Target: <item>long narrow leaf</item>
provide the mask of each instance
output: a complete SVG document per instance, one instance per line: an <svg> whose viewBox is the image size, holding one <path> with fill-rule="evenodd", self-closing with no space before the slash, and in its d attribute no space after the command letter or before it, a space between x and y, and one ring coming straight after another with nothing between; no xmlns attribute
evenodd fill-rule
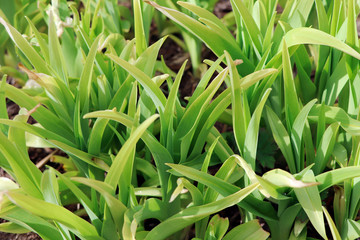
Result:
<svg viewBox="0 0 360 240"><path fill-rule="evenodd" d="M231 206L240 202L241 201L258 187L258 184L253 184L235 193L215 202L204 205L192 207L188 208L169 218L157 226L149 232L145 239L149 240L154 239L164 239L172 234L185 227L203 218L219 211L227 207Z"/></svg>

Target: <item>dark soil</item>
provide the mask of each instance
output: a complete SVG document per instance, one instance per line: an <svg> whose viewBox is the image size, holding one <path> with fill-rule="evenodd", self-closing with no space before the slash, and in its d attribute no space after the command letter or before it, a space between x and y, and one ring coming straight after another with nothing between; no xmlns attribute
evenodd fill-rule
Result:
<svg viewBox="0 0 360 240"><path fill-rule="evenodd" d="M168 38L164 43L159 52L159 56L163 56L164 60L166 64L170 69L176 73L180 69L182 65L185 60L189 59L189 54L187 53L172 40L173 39ZM191 62L189 60L186 66L184 74L180 84L179 91L182 99L187 96L191 96L198 82L194 77L192 73Z"/></svg>
<svg viewBox="0 0 360 240"><path fill-rule="evenodd" d="M41 240L41 237L35 233L31 232L23 234L15 234L0 232L0 239L5 240ZM2 219L0 219L0 222L2 222Z"/></svg>
<svg viewBox="0 0 360 240"><path fill-rule="evenodd" d="M7 110L9 118L12 119L17 115L20 109L18 105L11 101L10 100L7 104Z"/></svg>
<svg viewBox="0 0 360 240"><path fill-rule="evenodd" d="M226 14L232 11L232 9L231 4L229 0L219 0L215 6L214 10L214 14L219 18L223 18Z"/></svg>

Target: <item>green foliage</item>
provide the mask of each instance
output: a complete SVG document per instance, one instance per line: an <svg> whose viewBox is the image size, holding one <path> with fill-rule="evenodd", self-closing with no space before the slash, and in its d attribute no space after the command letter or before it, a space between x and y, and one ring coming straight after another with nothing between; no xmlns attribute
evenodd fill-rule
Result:
<svg viewBox="0 0 360 240"><path fill-rule="evenodd" d="M8 221L0 225L0 231L14 233L36 232L42 239L188 239L280 239L312 239L316 238L353 239L360 237L360 226L357 220L360 206L360 134L359 107L360 103L359 44L356 22L360 7L355 0L324 1L316 0L293 1L259 0L229 1L233 10L219 20L212 12L217 1L131 1L133 13L116 1L0 1L0 72L4 75L0 84L0 166L10 177L0 177L0 218ZM186 60L176 74L168 68L159 52L168 36L188 51L198 82L191 95L183 99L182 87L190 82ZM43 171L29 159L28 147L55 148L65 152L62 156L52 153L47 157L63 165L61 173L48 165ZM232 207L239 210L241 223L222 217L223 210ZM216 61L206 60L200 64L203 42L217 57ZM11 121L6 113L9 99L22 108ZM152 19L159 33L150 33ZM7 83L6 79L14 79L20 88ZM76 211L67 210L70 204L80 206ZM30 116L36 120L35 124L28 123ZM149 228L149 222L160 222Z"/></svg>

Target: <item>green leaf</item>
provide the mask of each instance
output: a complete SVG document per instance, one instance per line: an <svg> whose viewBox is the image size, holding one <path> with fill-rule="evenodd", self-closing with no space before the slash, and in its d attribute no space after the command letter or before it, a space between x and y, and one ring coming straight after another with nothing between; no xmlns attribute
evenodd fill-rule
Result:
<svg viewBox="0 0 360 240"><path fill-rule="evenodd" d="M328 18L326 14L326 10L324 5L322 1L320 0L315 0L317 14L319 26L319 29L324 32L329 33L330 29L329 22Z"/></svg>
<svg viewBox="0 0 360 240"><path fill-rule="evenodd" d="M261 50L262 52L262 44L263 38L258 27L251 14L244 3L240 1L231 0L231 4L233 9L233 11L237 11L237 14L241 16L242 20L243 21L247 31L251 37L252 43L260 54Z"/></svg>
<svg viewBox="0 0 360 240"><path fill-rule="evenodd" d="M278 192L275 184L273 184L269 181L256 175L254 170L245 162L245 160L238 156L234 155L236 163L245 171L246 175L250 180L253 183L258 183L260 184L259 191L267 198L273 197L275 199L282 200L287 198Z"/></svg>
<svg viewBox="0 0 360 240"><path fill-rule="evenodd" d="M287 128L288 131L291 131L294 122L296 117L300 111L297 94L293 77L293 72L289 54L286 42L284 39L282 43L283 45L282 53L283 73L284 86L285 104L284 102L285 108L285 112Z"/></svg>
<svg viewBox="0 0 360 240"><path fill-rule="evenodd" d="M294 224L294 222L301 209L301 205L298 203L291 206L287 208L288 203L285 203L285 207L287 207L285 210L283 210L279 218L279 222L272 222L268 221L271 230L272 236L275 239L289 239L289 236ZM282 207L279 203L279 207ZM279 208L279 212L281 211Z"/></svg>
<svg viewBox="0 0 360 240"><path fill-rule="evenodd" d="M136 67L129 63L124 60L123 60L116 56L107 54L109 55L106 55L111 59L117 64L124 68L125 69L142 85L149 96L151 97L155 104L159 112L163 112L166 102L166 98L162 92L158 87L151 79L150 77Z"/></svg>
<svg viewBox="0 0 360 240"><path fill-rule="evenodd" d="M189 182L187 179L183 178L178 178L177 182L178 186L174 191L174 192L171 197L170 202L171 202L180 194L184 187L190 192L193 201L193 205L196 206L203 204L203 195L199 190L199 189ZM181 191L176 191L179 190Z"/></svg>
<svg viewBox="0 0 360 240"><path fill-rule="evenodd" d="M222 181L228 182L230 177L236 175L237 172L241 175L242 175L237 167L235 160L236 157L231 157L226 160L221 166L214 176L217 179L224 180ZM209 203L215 201L219 196L219 192L218 192L214 189L210 187L211 188L207 188L205 193L204 200L205 203Z"/></svg>
<svg viewBox="0 0 360 240"><path fill-rule="evenodd" d="M41 35L39 31L37 29L33 22L26 16L25 17L26 19L30 26L30 27L34 34L38 42L42 53L46 62L50 62L49 52L48 45Z"/></svg>
<svg viewBox="0 0 360 240"><path fill-rule="evenodd" d="M4 213L2 208L1 217L10 221L13 223L28 229L28 231L33 231L37 233L42 239L47 240L62 240L64 239L60 232L58 228L57 228L46 220L18 207L13 207L12 204L12 209Z"/></svg>
<svg viewBox="0 0 360 240"><path fill-rule="evenodd" d="M6 97L5 92L5 88L4 90L6 83L7 76L8 75L4 74L1 80L0 85L0 118L4 119L8 119L9 117L7 111ZM8 127L4 125L0 124L0 130L5 134L7 134L8 130Z"/></svg>
<svg viewBox="0 0 360 240"><path fill-rule="evenodd" d="M262 178L279 187L303 188L309 187L312 186L317 185L319 184L314 181L315 182L305 182L298 180L291 174L281 169L276 169L266 172L262 177Z"/></svg>
<svg viewBox="0 0 360 240"><path fill-rule="evenodd" d="M245 90L247 89L262 79L263 79L273 74L278 72L278 70L273 68L267 68L269 69L265 69L259 70L243 77L241 80L241 84L240 84L242 89Z"/></svg>
<svg viewBox="0 0 360 240"><path fill-rule="evenodd" d="M151 153L154 158L155 163L158 171L160 183L161 184L164 198L167 196L166 187L168 183L168 174L167 172L168 168L164 163L172 163L173 161L172 155L168 152L166 148L160 144L156 138L151 135L148 131L145 131L142 136L142 139L150 150ZM84 117L86 118L97 117L107 118L112 120L117 121L129 128L131 128L133 124L133 119L126 115L122 113L111 110L104 111L100 111L86 114Z"/></svg>
<svg viewBox="0 0 360 240"><path fill-rule="evenodd" d="M255 239L260 240L264 240L268 238L270 234L264 230L262 228L258 220L251 220L251 221L241 224L232 229L231 231L227 233L223 239L224 240L231 240L235 239L240 240L250 240Z"/></svg>
<svg viewBox="0 0 360 240"><path fill-rule="evenodd" d="M220 87L228 73L228 69L224 69L210 84L207 88L193 103L193 104L187 107L184 114L179 123L174 137L175 141L174 144L175 151L178 151L180 146L181 161L184 161L186 159L193 136L201 118L205 111L208 103L209 103L217 91Z"/></svg>
<svg viewBox="0 0 360 240"><path fill-rule="evenodd" d="M126 164L130 159L130 154L135 147L136 143L144 133L149 126L158 118L158 115L153 115L153 116L149 118L145 121L132 133L130 137L122 147L119 152L116 156L111 166L105 179L105 183L108 183L113 189L114 192L119 181L120 177L123 173L124 167Z"/></svg>
<svg viewBox="0 0 360 240"><path fill-rule="evenodd" d="M142 13L141 4L140 0L135 0L133 1L134 19L134 27L136 43L136 52L139 57L142 53L143 53L147 46L145 36L143 18Z"/></svg>
<svg viewBox="0 0 360 240"><path fill-rule="evenodd" d="M201 18L200 21L206 20L205 24L209 25L211 22L211 27L215 30L217 31L228 40L233 39L232 35L227 28L220 19L213 14L207 10L201 7L195 5L191 3L187 2L178 1L177 3L181 6L189 10L197 15Z"/></svg>
<svg viewBox="0 0 360 240"><path fill-rule="evenodd" d="M53 167L44 171L42 176L41 183L41 190L43 194L44 198L45 201L51 203L56 204L61 206L61 203L59 193L59 187L55 174Z"/></svg>
<svg viewBox="0 0 360 240"><path fill-rule="evenodd" d="M39 102L22 91L9 84L5 84L4 88L6 96L20 106L25 108L28 110L35 109L33 108L37 107L35 111L31 114L34 118L36 120L45 128L49 131L57 133L64 138L71 142L73 138L73 131L69 128L67 124L62 121L51 111L42 105L38 106ZM57 135L56 133L52 135ZM71 144L74 145L74 143Z"/></svg>
<svg viewBox="0 0 360 240"><path fill-rule="evenodd" d="M231 90L232 104L232 119L234 131L234 135L237 146L240 152L242 152L244 148L245 138L247 130L248 124L248 119L247 112L249 116L250 115L248 107L244 101L244 92L241 86L241 80L235 64L228 52L225 52L226 59L229 66Z"/></svg>
<svg viewBox="0 0 360 240"><path fill-rule="evenodd" d="M216 121L220 121L219 119L221 116L231 103L231 97L229 89L227 89L221 93L217 98L212 101L210 105L206 110L200 121L205 120L205 122L202 127L200 131L196 136L196 141L192 151L189 157L190 159L199 155L203 151L203 147L211 131L214 127L214 125Z"/></svg>
<svg viewBox="0 0 360 240"><path fill-rule="evenodd" d="M238 45L233 38L228 39L224 36L218 33L218 31L208 27L183 13L169 8L163 7L152 1L147 2L165 15L178 24L197 37L201 40L219 57L224 54L224 50L226 50L232 54L232 59L241 59L245 62L238 67L241 74L244 75L250 74L255 68L251 62L242 51Z"/></svg>
<svg viewBox="0 0 360 240"><path fill-rule="evenodd" d="M314 99L311 101L303 107L298 115L297 115L295 120L292 126L291 133L291 138L293 149L295 154L296 166L298 171L302 170L300 166L301 166L300 160L302 148L301 147L303 133L305 125L308 115L310 111L318 99Z"/></svg>
<svg viewBox="0 0 360 240"><path fill-rule="evenodd" d="M317 150L315 160L315 165L313 168L314 173L317 175L322 172L325 168L330 158L332 151L333 153L334 146L336 142L337 136L337 132L339 127L339 123L332 123L326 130L323 135Z"/></svg>
<svg viewBox="0 0 360 240"><path fill-rule="evenodd" d="M77 235L81 238L85 239L89 238L94 239L102 239L98 234L95 229L93 225L64 208L54 204L50 203L44 201L21 193L15 192L7 192L6 194L10 199L15 204L24 209L32 213L41 217L56 221L66 226ZM48 210L51 209L51 211Z"/></svg>
<svg viewBox="0 0 360 240"><path fill-rule="evenodd" d="M19 225L15 223L11 222L0 223L0 232L11 233L17 234L21 234L29 232L30 230Z"/></svg>
<svg viewBox="0 0 360 240"><path fill-rule="evenodd" d="M356 239L360 237L360 223L357 222L353 220L349 219L347 219L345 223L344 230L342 233L342 239Z"/></svg>
<svg viewBox="0 0 360 240"><path fill-rule="evenodd" d="M179 71L176 77L173 85L171 88L170 93L167 100L162 118L160 118L161 124L161 136L164 137L164 141L165 143L166 141L168 149L172 147L172 140L171 134L173 134L173 122L175 111L175 106L176 102L181 79L183 75L187 61L185 61Z"/></svg>
<svg viewBox="0 0 360 240"><path fill-rule="evenodd" d="M239 190L239 187L233 185L219 178L197 170L193 169L193 168L180 165L172 164L167 164L177 172L191 179L199 182L211 188L223 196L227 196L234 193ZM250 195L241 202L240 201L239 206L253 213L266 219L272 220L276 219L276 214L274 210L271 205L269 205L265 202L261 201Z"/></svg>
<svg viewBox="0 0 360 240"><path fill-rule="evenodd" d="M88 147L88 152L93 155L99 155L101 152L101 148L103 136L105 129L109 121L110 120L106 119L98 118L95 122L90 134L89 138Z"/></svg>
<svg viewBox="0 0 360 240"><path fill-rule="evenodd" d="M40 182L41 172L34 165L27 156L25 156L22 150L20 152L16 145L12 144L5 136L0 130L0 142L1 140L0 148L0 152L5 158L11 167L11 169L14 173L16 177L16 180L25 192L34 197L41 198L42 196L40 189Z"/></svg>
<svg viewBox="0 0 360 240"><path fill-rule="evenodd" d="M317 187L319 188L319 192L321 192L332 186L342 182L348 179L350 179L355 178L360 176L360 167L358 166L350 166L352 167L347 167L336 169L329 171L323 173L316 176L316 181L320 183L321 184Z"/></svg>
<svg viewBox="0 0 360 240"><path fill-rule="evenodd" d="M329 225L332 235L333 239L336 240L341 240L341 237L338 231L334 222L331 217L331 216L325 207L322 207L324 213Z"/></svg>
<svg viewBox="0 0 360 240"><path fill-rule="evenodd" d="M64 56L60 46L59 39L57 34L57 30L55 25L55 21L54 10L52 9L50 10L49 19L49 27L48 31L49 45L49 53L50 65L55 71L59 77L61 79L68 85L68 75L65 62Z"/></svg>
<svg viewBox="0 0 360 240"><path fill-rule="evenodd" d="M223 237L227 231L227 230L229 226L229 222L228 218L224 218L220 217L217 213L217 215L213 216L209 222L208 227L205 234L205 238L206 240L215 239L223 239Z"/></svg>
<svg viewBox="0 0 360 240"><path fill-rule="evenodd" d="M200 220L205 217L238 203L241 201L258 187L258 184L253 184L233 194L211 203L199 206L189 207L167 219L158 225L149 232L145 239L149 240L154 239L163 239L193 223Z"/></svg>
<svg viewBox="0 0 360 240"><path fill-rule="evenodd" d="M92 223L96 228L98 230L100 229L101 225L101 221L98 217L94 212L91 201L86 195L83 191L81 191L79 187L74 184L69 178L58 172L56 172L56 173L59 178L71 191L77 198L82 205L86 211Z"/></svg>
<svg viewBox="0 0 360 240"><path fill-rule="evenodd" d="M101 36L100 34L94 41L93 44L92 44L85 62L84 67L82 71L78 85L78 97L80 101L80 107L83 108L86 102L89 101L89 97L91 85L94 63L97 51L98 46Z"/></svg>
<svg viewBox="0 0 360 240"><path fill-rule="evenodd" d="M44 73L50 75L52 71L48 68L48 66L44 60L24 38L19 32L2 18L0 16L0 22L5 28L9 35L12 39L16 45L24 54L39 73Z"/></svg>
<svg viewBox="0 0 360 240"><path fill-rule="evenodd" d="M127 210L126 206L113 196L111 194L111 190L112 192L111 186L103 182L92 179L83 178L77 177L73 177L72 180L79 182L86 185L99 192L104 198L108 206L114 221L119 231L122 227L123 223L123 216L126 210Z"/></svg>
<svg viewBox="0 0 360 240"><path fill-rule="evenodd" d="M327 105L333 105L349 79L349 77L346 70L345 61L346 57L343 57L337 64L330 77L326 81L326 85L324 91L323 90L322 101Z"/></svg>
<svg viewBox="0 0 360 240"><path fill-rule="evenodd" d="M335 48L355 58L360 59L360 54L350 46L344 43L340 40L326 33L316 29L310 28L306 28L302 27L300 28L296 28L291 30L285 34L284 38L288 47L304 44L314 44L323 45Z"/></svg>
<svg viewBox="0 0 360 240"><path fill-rule="evenodd" d="M259 127L261 117L263 108L268 97L272 89L268 89L264 94L254 112L249 124L246 134L244 145L244 159L249 163L251 167L255 170L255 164L258 141Z"/></svg>
<svg viewBox="0 0 360 240"><path fill-rule="evenodd" d="M318 233L325 239L327 239L326 234L325 228L325 224L322 209L322 204L318 188L317 186L309 186L311 187L298 188L294 188L294 191L298 200L308 217L310 221L315 228ZM310 169L302 178L301 180L305 182L315 182L315 178L313 173Z"/></svg>
<svg viewBox="0 0 360 240"><path fill-rule="evenodd" d="M349 0L348 2L348 6L347 11L348 9L347 24L347 30L346 43L353 48L357 49L357 51L359 47L359 43L357 31L357 17L355 1L353 0ZM353 81L358 71L359 67L359 65L358 60L355 59L350 56L346 56L346 69L348 73L350 80Z"/></svg>
<svg viewBox="0 0 360 240"><path fill-rule="evenodd" d="M270 107L266 107L266 111L267 119L269 122L275 140L280 149L283 154L288 165L291 173L296 173L296 168L295 161L291 144L290 138L285 128L278 117L277 116Z"/></svg>
<svg viewBox="0 0 360 240"><path fill-rule="evenodd" d="M75 156L75 157L84 162L99 169L104 170L108 170L109 166L107 165L102 157L97 157L87 153L78 149L65 144L62 142L55 140L49 140L50 144L51 143L55 146L73 157Z"/></svg>
<svg viewBox="0 0 360 240"><path fill-rule="evenodd" d="M202 77L192 95L189 99L188 104L189 106L202 94L209 82L214 73L219 67L225 56L223 53L216 61L212 63L210 67L205 73ZM219 72L220 72L223 70L221 69Z"/></svg>
<svg viewBox="0 0 360 240"><path fill-rule="evenodd" d="M27 154L26 143L25 136L25 132L21 129L14 127L10 127L8 133L8 138L11 142L15 144L16 148L20 151L26 156ZM19 114L14 117L13 121L17 122L21 122L23 123L27 122L29 117L26 113L28 112L26 110L23 114L21 109L19 113ZM28 166L30 169L34 166L32 164L28 164ZM36 171L38 169L32 169Z"/></svg>
<svg viewBox="0 0 360 240"><path fill-rule="evenodd" d="M342 108L336 107L326 106L325 104L324 108L326 124L330 124L335 122L339 122L341 127L346 131L351 134L351 135L356 136L360 135L360 121L354 119L349 116ZM309 117L310 121L311 120L319 121L319 114L321 110L321 105L315 105L310 112Z"/></svg>
<svg viewBox="0 0 360 240"><path fill-rule="evenodd" d="M218 139L217 137L213 143L212 143L207 151L205 158L201 167L201 171L207 173L211 158L212 155L215 147L217 145L219 137ZM204 185L200 183L199 182L197 186L201 193L202 192L204 191Z"/></svg>

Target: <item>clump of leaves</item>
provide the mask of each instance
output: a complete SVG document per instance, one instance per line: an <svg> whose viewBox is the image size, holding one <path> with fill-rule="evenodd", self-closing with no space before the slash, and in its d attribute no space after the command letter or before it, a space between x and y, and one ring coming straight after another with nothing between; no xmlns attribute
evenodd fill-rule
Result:
<svg viewBox="0 0 360 240"><path fill-rule="evenodd" d="M359 210L358 179L360 175L359 157L358 84L359 77L356 20L358 8L354 0L329 2L313 0L299 1L232 1L235 38L225 24L204 8L181 1L179 9L170 1L144 3L134 0L134 39L128 42L123 35L127 23L117 22L122 12L114 1L86 1L80 15L76 3L54 2L40 8L49 33L43 35L28 18L31 34L26 38L3 17L0 21L22 55L20 68L29 76L25 88L17 89L2 80L0 86L0 164L14 179L1 178L0 217L10 221L0 225L0 231L13 232L35 231L44 239L139 239L182 239L191 235L196 239L288 239L312 237L350 239L359 237L359 223L355 221ZM186 61L175 75L157 57L164 38L149 46L147 34L152 13L152 5L168 17L209 47L219 58L214 62L206 60L207 68L184 108L180 103L178 92L185 69ZM62 161L72 165L71 170L62 174L51 168L41 172L29 159L26 148L35 143L40 147L51 146L63 150L69 156ZM241 224L228 231L229 221L213 214L236 204L241 212ZM13 120L7 120L5 98L12 100L24 109ZM234 141L228 141L214 125L218 122L230 125ZM71 212L65 208L70 204L81 204L79 211ZM259 217L268 225L269 232L264 231L258 222ZM63 20L72 14L74 22L64 26ZM145 223L154 218L158 224L149 229ZM35 126L26 123L30 115L38 122ZM279 3L283 10L281 14L275 13ZM282 169L270 169L273 163ZM217 166L211 175L210 166Z"/></svg>

